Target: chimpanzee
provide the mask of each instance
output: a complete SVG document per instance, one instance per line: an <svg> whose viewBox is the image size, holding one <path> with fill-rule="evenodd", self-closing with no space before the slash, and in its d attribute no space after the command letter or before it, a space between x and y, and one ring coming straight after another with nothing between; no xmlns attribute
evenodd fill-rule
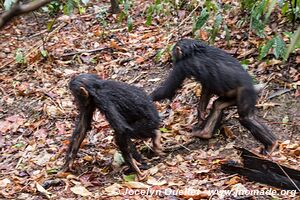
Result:
<svg viewBox="0 0 300 200"><path fill-rule="evenodd" d="M74 160L87 131L91 128L91 123L94 111L97 108L103 113L115 132L115 137L116 143L122 153L125 161L133 170L137 172L138 178L140 181L146 177L146 173L142 173L138 166L141 157L138 153L131 139L143 139L152 138L153 147L154 153L162 154L160 140L161 136L159 131L157 131L159 124L159 115L152 101L142 89L120 82L109 80L101 80L98 76L91 74L82 74L72 78L69 84L69 88L74 96L79 108L79 118L74 132L71 138L69 147L67 152L66 159L63 169L65 171L71 168Z"/></svg>
<svg viewBox="0 0 300 200"><path fill-rule="evenodd" d="M193 128L192 135L198 137L206 139L211 138L214 132L218 127L224 109L230 106L236 105L238 110L239 118L240 123L250 131L254 137L265 146L263 153L272 153L277 146L277 139L267 128L267 127L258 121L254 114L257 95L253 86L251 77L243 68L237 60L222 50L192 39L182 39L175 44L172 52L173 60L173 69L166 80L156 89L152 92L151 96L154 101L158 101L167 98L171 100L177 90L181 85L185 78L195 78L202 86L202 91L198 107L198 123ZM205 113L209 100L212 95L217 95L218 99L214 101L212 110L205 120Z"/></svg>

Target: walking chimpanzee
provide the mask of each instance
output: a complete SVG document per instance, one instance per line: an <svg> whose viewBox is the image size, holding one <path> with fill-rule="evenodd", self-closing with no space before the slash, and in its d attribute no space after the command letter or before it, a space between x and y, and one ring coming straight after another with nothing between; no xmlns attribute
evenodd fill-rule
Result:
<svg viewBox="0 0 300 200"><path fill-rule="evenodd" d="M195 78L202 86L202 91L198 107L198 123L193 128L192 135L198 137L207 139L212 137L213 134L218 127L224 109L230 106L236 105L238 110L239 118L240 123L250 131L254 137L265 146L263 153L272 153L277 146L277 138L270 132L266 126L259 122L257 118L254 114L257 95L253 86L251 77L238 61L221 49L206 45L202 42L191 39L182 39L176 43L173 49L172 54L174 61L174 66L168 77L151 95L154 101L158 101L166 98L171 99L175 95L176 91L181 85L185 78ZM205 113L209 100L212 95L217 95L218 99L214 101L212 110L205 120Z"/></svg>
<svg viewBox="0 0 300 200"><path fill-rule="evenodd" d="M146 177L146 173L142 173L137 165L141 158L131 140L132 139L143 139L152 138L154 152L160 154L162 153L160 141L161 136L159 131L157 131L159 124L159 115L152 101L142 89L120 82L109 80L101 80L98 76L91 74L82 74L73 78L69 83L69 87L76 100L79 111L79 115L75 130L71 138L69 147L67 152L66 159L63 169L65 171L71 168L74 160L87 131L91 128L91 123L94 111L97 108L104 114L115 134L115 141L121 152L127 165L128 165L137 173L139 181Z"/></svg>

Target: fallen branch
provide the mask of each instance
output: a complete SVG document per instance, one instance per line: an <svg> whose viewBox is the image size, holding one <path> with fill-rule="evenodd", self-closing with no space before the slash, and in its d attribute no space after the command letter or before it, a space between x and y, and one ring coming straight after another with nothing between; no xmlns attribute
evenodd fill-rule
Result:
<svg viewBox="0 0 300 200"><path fill-rule="evenodd" d="M16 16L18 16L32 11L36 10L41 7L51 2L53 0L36 0L29 3L21 5L19 1L18 1L13 5L11 9L3 13L0 17L0 29L6 25L10 20Z"/></svg>
<svg viewBox="0 0 300 200"><path fill-rule="evenodd" d="M226 173L232 174L237 173L248 178L250 181L254 181L266 184L272 186L284 189L295 190L300 191L300 171L286 167L274 162L265 159L256 154L253 153L243 148L236 148L241 152L241 156L243 159L243 165L238 164L234 161L229 160L226 163L221 165L221 169Z"/></svg>

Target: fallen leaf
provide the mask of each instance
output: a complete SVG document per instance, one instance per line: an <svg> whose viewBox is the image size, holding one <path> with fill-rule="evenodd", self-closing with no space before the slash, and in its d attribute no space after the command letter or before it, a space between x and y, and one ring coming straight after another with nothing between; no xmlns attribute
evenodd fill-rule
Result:
<svg viewBox="0 0 300 200"><path fill-rule="evenodd" d="M40 152L40 153L37 157L33 159L33 162L40 166L44 166L48 161L49 163L50 158L51 160L52 154L47 153L46 150L42 152Z"/></svg>
<svg viewBox="0 0 300 200"><path fill-rule="evenodd" d="M128 182L136 180L135 179L135 175L133 174L129 174L131 175L125 175L123 176L124 180Z"/></svg>
<svg viewBox="0 0 300 200"><path fill-rule="evenodd" d="M116 196L120 194L120 188L121 188L123 187L119 184L115 183L114 184L105 188L104 189L106 193L107 191L107 195L112 196Z"/></svg>
<svg viewBox="0 0 300 200"><path fill-rule="evenodd" d="M133 181L129 181L131 182L125 182L123 185L128 187L132 189L146 189L150 187L149 185L139 182Z"/></svg>
<svg viewBox="0 0 300 200"><path fill-rule="evenodd" d="M226 136L227 137L230 139L234 139L236 137L233 132L229 127L225 126L222 128L224 129L224 133Z"/></svg>
<svg viewBox="0 0 300 200"><path fill-rule="evenodd" d="M5 179L0 180L0 187L4 187L3 188L7 186L7 185L11 183L11 181L7 178L3 178Z"/></svg>
<svg viewBox="0 0 300 200"><path fill-rule="evenodd" d="M53 194L49 192L45 189L37 182L36 181L36 186L37 190L43 194L48 198L50 198L50 194L51 195Z"/></svg>
<svg viewBox="0 0 300 200"><path fill-rule="evenodd" d="M92 196L92 193L87 190L84 186L79 185L75 185L75 186L70 188L70 190L74 193L78 195L86 197L84 196Z"/></svg>
<svg viewBox="0 0 300 200"><path fill-rule="evenodd" d="M148 184L156 186L161 186L167 184L167 181L165 180L160 180L160 181L156 179L155 178L150 176L147 181Z"/></svg>
<svg viewBox="0 0 300 200"><path fill-rule="evenodd" d="M161 80L161 78L156 78L152 79L149 79L148 82L157 82Z"/></svg>
<svg viewBox="0 0 300 200"><path fill-rule="evenodd" d="M240 182L241 181L240 177L236 176L232 177L229 181L225 182L227 185L234 185Z"/></svg>
<svg viewBox="0 0 300 200"><path fill-rule="evenodd" d="M113 158L113 161L112 165L118 167L119 167L125 162L123 157L121 153L119 151L115 151Z"/></svg>
<svg viewBox="0 0 300 200"><path fill-rule="evenodd" d="M151 175L152 175L156 174L159 170L158 166L155 166L153 167L148 170L150 174Z"/></svg>

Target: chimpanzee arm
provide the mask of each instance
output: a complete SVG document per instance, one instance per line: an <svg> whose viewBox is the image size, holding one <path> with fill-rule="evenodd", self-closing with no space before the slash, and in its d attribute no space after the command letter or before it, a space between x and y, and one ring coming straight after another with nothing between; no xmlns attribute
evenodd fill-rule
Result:
<svg viewBox="0 0 300 200"><path fill-rule="evenodd" d="M90 128L91 123L95 107L92 102L90 102L85 106L80 105L80 111L77 124L75 129L72 135L70 144L66 155L66 159L65 163L62 170L66 170L70 168L76 156L82 142L85 137L87 132Z"/></svg>
<svg viewBox="0 0 300 200"><path fill-rule="evenodd" d="M181 68L181 65L175 65L173 69L170 73L167 79L157 88L151 94L153 101L158 101L167 98L171 100L175 94L177 89L180 87L185 78L186 77L184 72Z"/></svg>

